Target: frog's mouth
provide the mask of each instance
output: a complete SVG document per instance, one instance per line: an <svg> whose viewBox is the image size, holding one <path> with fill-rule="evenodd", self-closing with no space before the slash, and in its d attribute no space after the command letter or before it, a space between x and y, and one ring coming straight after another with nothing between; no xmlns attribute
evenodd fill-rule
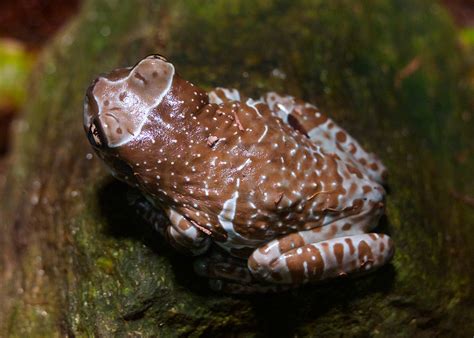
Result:
<svg viewBox="0 0 474 338"><path fill-rule="evenodd" d="M98 77L88 88L84 104L84 127L92 144L114 148L125 144L136 138L140 133L151 111L159 105L171 87L175 71L173 65L160 56L153 55L146 58L133 67L118 69L108 74Z"/></svg>

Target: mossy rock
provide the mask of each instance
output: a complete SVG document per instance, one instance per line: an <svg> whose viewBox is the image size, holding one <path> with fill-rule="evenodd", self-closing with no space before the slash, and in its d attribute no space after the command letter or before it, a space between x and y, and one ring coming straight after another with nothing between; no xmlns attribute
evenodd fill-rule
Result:
<svg viewBox="0 0 474 338"><path fill-rule="evenodd" d="M474 330L473 286L474 282L474 209L469 195L474 189L473 91L468 66L456 39L456 33L445 11L429 0L357 1L197 1L142 1L86 0L77 18L47 47L33 76L23 119L18 125L9 174L1 183L0 226L0 300L0 336L107 335L180 336L197 335L288 336L424 336L473 334ZM364 278L332 282L275 295L232 297L208 291L206 281L194 276L191 259L176 254L127 206L125 186L112 180L91 151L82 129L82 98L89 83L98 73L132 64L149 53L160 53L171 59L182 76L208 89L217 85L235 87L254 97L269 89L292 94L315 103L348 130L368 149L379 154L390 172L387 214L379 229L391 234L398 249L392 264Z"/></svg>

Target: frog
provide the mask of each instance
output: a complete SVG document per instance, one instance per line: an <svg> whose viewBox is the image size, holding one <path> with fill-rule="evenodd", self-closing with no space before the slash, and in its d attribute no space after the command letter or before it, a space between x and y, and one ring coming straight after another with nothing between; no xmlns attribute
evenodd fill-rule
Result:
<svg viewBox="0 0 474 338"><path fill-rule="evenodd" d="M359 142L315 105L289 95L269 92L257 99L248 97L236 89L218 87L208 91L180 77L173 64L160 54L146 56L132 67L119 68L97 77L87 89L84 101L83 125L88 140L97 155L115 177L140 192L133 198L139 209L174 249L194 257L194 269L197 274L206 278L213 289L231 293L251 293L279 291L347 276L355 276L376 270L390 261L394 253L393 240L386 234L373 232L385 210L387 169L375 154L366 151Z"/></svg>

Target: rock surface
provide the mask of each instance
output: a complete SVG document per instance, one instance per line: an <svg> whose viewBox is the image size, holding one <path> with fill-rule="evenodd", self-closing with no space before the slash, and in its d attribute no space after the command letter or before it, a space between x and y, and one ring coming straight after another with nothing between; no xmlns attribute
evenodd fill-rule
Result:
<svg viewBox="0 0 474 338"><path fill-rule="evenodd" d="M200 1L143 1L86 0L77 18L54 40L43 55L30 84L30 98L21 121L17 126L9 173L0 180L0 336L103 335L186 335L304 336L308 335L399 336L473 335L474 329L474 205L471 195L474 189L473 84L449 18L441 8L429 0L402 0L381 2L323 1ZM231 297L212 293L192 271L191 260L174 253L126 204L126 187L112 180L90 150L82 129L82 99L88 83L100 72L131 64L147 54L159 52L173 61L182 76L206 88L218 85L233 86L254 97L271 89L299 96L317 104L384 161L390 172L387 215L379 228L391 234L398 248L392 265L366 277L309 287L278 295Z"/></svg>

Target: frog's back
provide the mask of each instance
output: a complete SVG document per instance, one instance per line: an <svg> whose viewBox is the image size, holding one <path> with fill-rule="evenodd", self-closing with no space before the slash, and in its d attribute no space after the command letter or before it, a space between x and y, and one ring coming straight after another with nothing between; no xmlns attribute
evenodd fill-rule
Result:
<svg viewBox="0 0 474 338"><path fill-rule="evenodd" d="M217 230L225 233L227 240L222 246L234 248L252 247L286 233L321 226L328 209L334 213L341 209L341 200L347 187L343 176L345 171L343 161L332 155L325 154L302 133L285 123L273 113L265 102L242 98L236 95L234 100L221 101L213 99L211 94L211 101L218 105L217 109L205 109L199 119L201 128L208 136L209 155L202 159L208 167L210 174L219 185L215 190L221 198L221 206L215 213L215 222Z"/></svg>

